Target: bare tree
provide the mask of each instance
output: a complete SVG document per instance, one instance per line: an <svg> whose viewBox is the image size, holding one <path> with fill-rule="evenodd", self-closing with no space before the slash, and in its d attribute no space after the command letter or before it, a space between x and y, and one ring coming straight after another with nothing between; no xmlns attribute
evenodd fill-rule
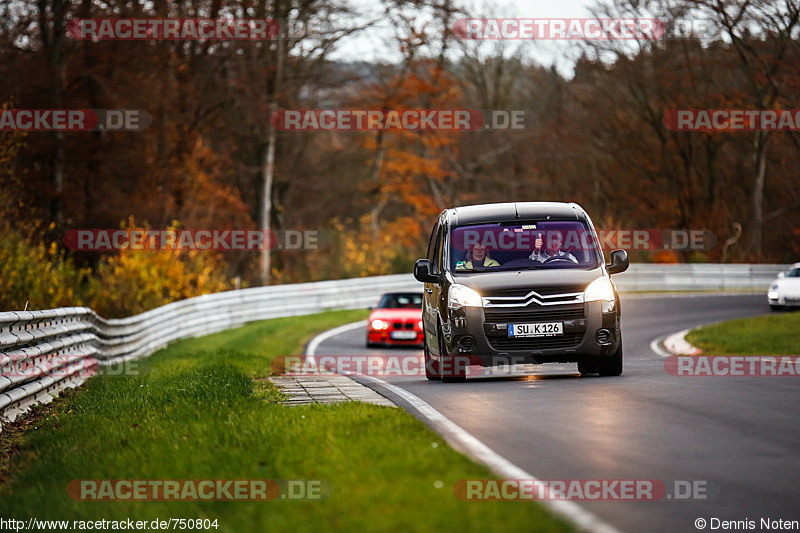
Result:
<svg viewBox="0 0 800 533"><path fill-rule="evenodd" d="M800 26L800 0L784 0L777 2L769 0L696 0L695 5L705 14L711 17L726 34L736 51L750 87L751 103L758 109L771 109L792 94L782 83L787 65L785 61L790 51L798 49L797 33ZM752 209L749 248L754 257L759 260L762 256L764 213L764 193L767 175L767 151L771 135L768 131L756 131L752 143Z"/></svg>

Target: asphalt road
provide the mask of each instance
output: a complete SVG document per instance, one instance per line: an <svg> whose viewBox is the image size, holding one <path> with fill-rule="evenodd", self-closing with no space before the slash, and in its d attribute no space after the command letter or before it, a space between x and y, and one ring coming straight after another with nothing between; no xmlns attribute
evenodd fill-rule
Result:
<svg viewBox="0 0 800 533"><path fill-rule="evenodd" d="M625 359L624 374L619 377L580 377L574 364L517 367L518 372L497 377L468 379L466 383L446 384L417 377L382 378L415 394L505 458L540 479L661 479L671 491L675 480L704 482L711 497L705 500L679 501L586 501L577 503L621 531L696 531L695 520L702 517L711 531L715 520L753 520L756 532L761 530L760 518L800 521L800 379L788 377L672 377L665 372L662 358L649 347L654 338L690 327L731 318L770 313L764 295L707 294L672 296L622 296L622 322ZM365 350L365 332L359 329L333 337L319 345L316 354L399 353L395 350Z"/></svg>

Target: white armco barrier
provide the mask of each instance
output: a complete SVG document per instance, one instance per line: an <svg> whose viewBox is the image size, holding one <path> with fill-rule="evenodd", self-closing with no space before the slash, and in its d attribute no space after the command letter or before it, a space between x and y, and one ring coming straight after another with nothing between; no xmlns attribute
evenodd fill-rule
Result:
<svg viewBox="0 0 800 533"><path fill-rule="evenodd" d="M253 288L201 296L169 304L132 317L120 319L104 319L88 308L73 307L41 311L0 313L0 422L13 420L34 403L47 402L65 388L79 385L100 366L141 358L177 339L209 334L263 319L310 314L326 310L363 308L376 303L379 296L386 291L421 290L421 285L409 274L395 275ZM665 265L635 264L627 272L613 276L621 292L663 290L765 289L779 271L787 270L790 265L731 265L697 264Z"/></svg>

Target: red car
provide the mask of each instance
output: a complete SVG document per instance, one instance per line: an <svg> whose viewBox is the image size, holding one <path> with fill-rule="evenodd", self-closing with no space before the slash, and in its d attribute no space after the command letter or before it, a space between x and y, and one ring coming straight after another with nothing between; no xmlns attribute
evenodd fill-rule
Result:
<svg viewBox="0 0 800 533"><path fill-rule="evenodd" d="M368 320L366 346L371 347L382 345L422 345L424 341L422 327L422 293L409 292L384 293L377 306L373 308Z"/></svg>

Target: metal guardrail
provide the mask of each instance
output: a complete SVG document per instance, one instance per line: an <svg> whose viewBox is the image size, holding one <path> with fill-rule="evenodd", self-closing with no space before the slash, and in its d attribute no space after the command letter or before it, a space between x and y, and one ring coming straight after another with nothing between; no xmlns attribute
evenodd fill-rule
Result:
<svg viewBox="0 0 800 533"><path fill-rule="evenodd" d="M410 274L254 288L206 295L172 303L134 316L121 319L104 319L90 309L77 307L28 312L0 312L0 422L14 419L33 404L48 401L66 387L77 386L99 367L144 357L174 340L213 333L262 319L309 314L330 309L357 309L373 304L384 291L421 289ZM614 276L620 291L723 289L765 289L779 271L788 269L790 265L657 265L635 264L625 273Z"/></svg>
<svg viewBox="0 0 800 533"><path fill-rule="evenodd" d="M79 385L99 366L114 364L146 356L176 339L205 335L262 319L309 314L330 309L356 309L375 304L379 295L386 291L419 289L420 285L409 275L398 275L253 288L201 296L168 304L135 316L121 319L104 319L90 309L77 307L41 311L0 313L0 422L13 420L35 403L47 402L65 388Z"/></svg>
<svg viewBox="0 0 800 533"><path fill-rule="evenodd" d="M634 264L625 272L614 276L614 281L620 292L652 291L721 290L763 290L765 294L770 282L774 280L779 272L789 270L792 265L742 264Z"/></svg>

